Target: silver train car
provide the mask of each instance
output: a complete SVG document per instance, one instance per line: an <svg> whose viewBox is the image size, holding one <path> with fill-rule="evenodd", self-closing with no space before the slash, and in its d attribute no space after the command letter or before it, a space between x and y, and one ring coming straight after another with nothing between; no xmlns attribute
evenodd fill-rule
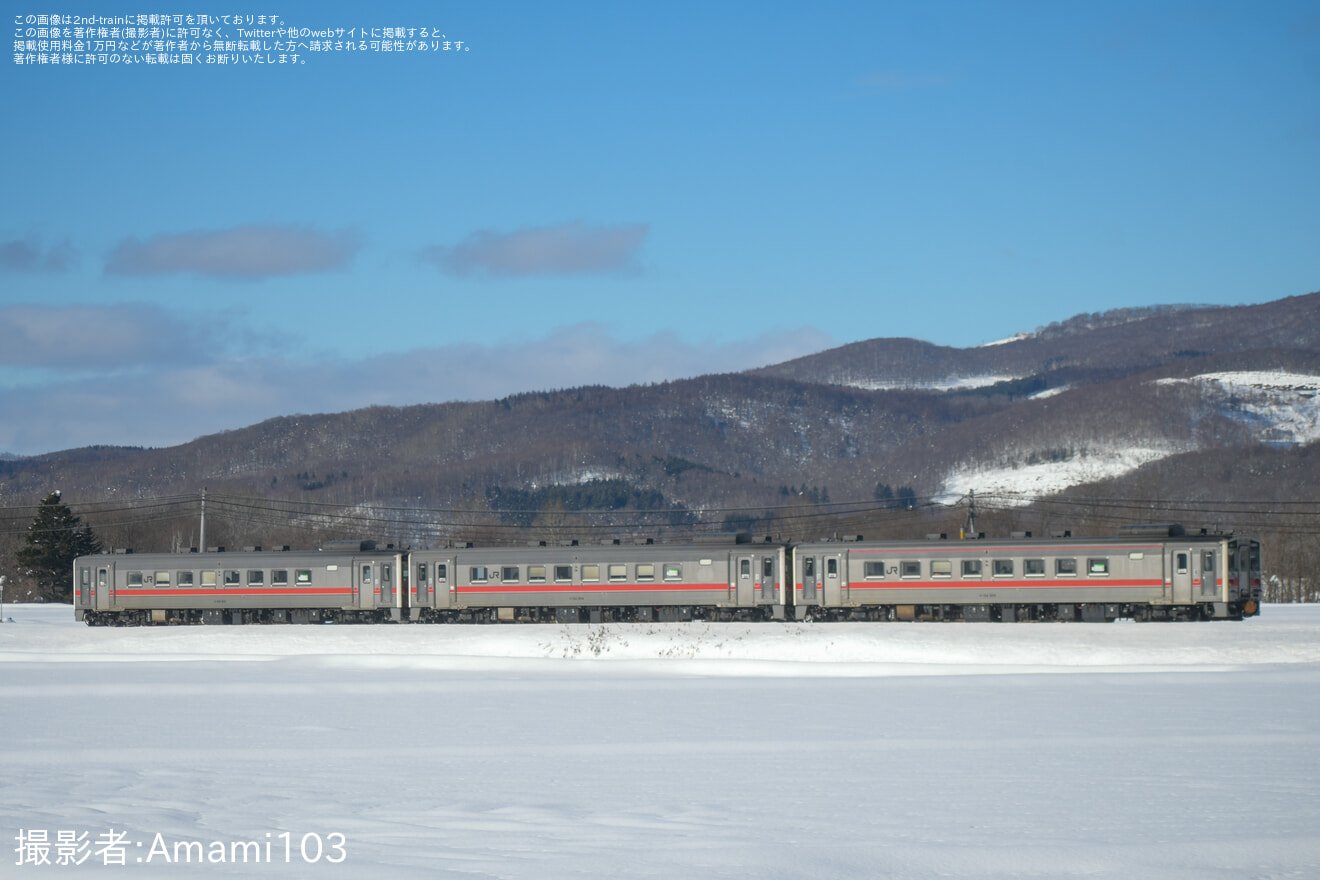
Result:
<svg viewBox="0 0 1320 880"><path fill-rule="evenodd" d="M410 620L461 622L487 621L562 622L642 621L769 619L783 619L787 602L785 548L783 544L725 541L691 544L629 544L477 548L413 551L409 559L408 607Z"/></svg>
<svg viewBox="0 0 1320 880"><path fill-rule="evenodd" d="M1261 596L1260 544L1256 540L1226 535L1188 535L1178 526L1128 528L1118 537L1032 539L1024 535L1008 540L928 540L924 542L837 542L794 544L791 551L794 585L792 605L796 619L914 620L919 619L987 621L1054 620L1110 621L1119 618L1146 620L1235 619L1258 614Z"/></svg>
<svg viewBox="0 0 1320 880"><path fill-rule="evenodd" d="M1233 535L1185 534L1179 526L1127 530L1117 537L986 540L760 542L726 536L708 542L509 547L465 547L403 551L376 548L373 542L333 542L321 550L99 555L78 558L73 566L75 618L91 625L432 622L563 622L722 620L874 620L1069 621L1238 619L1258 614L1261 595L1260 543Z"/></svg>
<svg viewBox="0 0 1320 880"><path fill-rule="evenodd" d="M91 625L298 623L400 622L403 618L403 574L406 556L392 549L376 550L373 542L348 542L356 547L329 545L325 551L263 550L251 547L242 552L113 554L78 557L74 564L74 617Z"/></svg>

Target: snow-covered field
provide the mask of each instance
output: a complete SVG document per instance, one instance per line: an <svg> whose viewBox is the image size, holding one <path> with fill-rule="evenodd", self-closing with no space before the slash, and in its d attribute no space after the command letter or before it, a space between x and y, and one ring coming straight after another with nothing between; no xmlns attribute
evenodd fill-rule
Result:
<svg viewBox="0 0 1320 880"><path fill-rule="evenodd" d="M1257 620L1202 624L850 624L88 629L74 623L68 607L7 606L0 630L0 827L8 840L0 877L682 878L1279 878L1320 876L1320 607L1268 607ZM49 860L58 860L60 831L72 835L78 867L33 863L45 831ZM198 853L241 860L198 864Z"/></svg>

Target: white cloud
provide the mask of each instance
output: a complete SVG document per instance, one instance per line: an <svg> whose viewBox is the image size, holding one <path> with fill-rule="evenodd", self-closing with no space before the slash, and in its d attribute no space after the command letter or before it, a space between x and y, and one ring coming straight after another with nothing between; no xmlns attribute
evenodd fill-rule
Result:
<svg viewBox="0 0 1320 880"><path fill-rule="evenodd" d="M49 368L59 370L97 368L101 369L148 364L179 363L196 359L198 352L207 351L202 330L175 317L159 307L143 304L48 306L30 304L0 306L0 365Z"/></svg>
<svg viewBox="0 0 1320 880"><path fill-rule="evenodd" d="M455 246L436 245L425 249L418 256L447 274L461 276L483 273L488 275L512 277L632 272L640 271L636 256L648 231L648 224L632 224L602 227L589 227L579 221L547 227L526 228L507 233L484 230L475 232Z"/></svg>
<svg viewBox="0 0 1320 880"><path fill-rule="evenodd" d="M301 226L244 225L235 228L160 235L141 241L133 236L119 243L107 259L105 270L110 275L154 275L188 273L231 279L252 280L274 276L324 272L344 268L360 248L358 237L352 230L323 231Z"/></svg>
<svg viewBox="0 0 1320 880"><path fill-rule="evenodd" d="M21 240L12 240L0 242L0 272L62 272L71 269L77 261L77 254L68 238L46 250L37 238L29 238Z"/></svg>
<svg viewBox="0 0 1320 880"><path fill-rule="evenodd" d="M488 346L472 344L416 350L359 360L311 363L266 357L250 357L77 379L0 390L0 410L14 415L0 423L0 450L28 454L94 444L157 446L174 445L208 433L241 427L275 416L313 412L338 412L367 406L492 399L515 393L596 384L622 386L753 368L819 351L834 342L815 328L797 329L726 343L709 340L688 343L667 332L635 341L616 339L604 325L580 324L534 339L514 339Z"/></svg>

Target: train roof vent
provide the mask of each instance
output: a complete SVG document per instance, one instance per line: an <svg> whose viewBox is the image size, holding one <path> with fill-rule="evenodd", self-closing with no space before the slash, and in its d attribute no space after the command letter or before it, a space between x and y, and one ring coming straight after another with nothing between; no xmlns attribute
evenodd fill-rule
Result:
<svg viewBox="0 0 1320 880"><path fill-rule="evenodd" d="M1032 533L1029 531L1013 531L1010 536L1014 539L1027 539L1032 537Z"/></svg>
<svg viewBox="0 0 1320 880"><path fill-rule="evenodd" d="M1071 530L1054 530L1050 532L1050 537L1055 538L1071 538L1072 536Z"/></svg>
<svg viewBox="0 0 1320 880"><path fill-rule="evenodd" d="M262 552L262 547L259 545L252 546L244 546L244 552L252 553L255 552Z"/></svg>
<svg viewBox="0 0 1320 880"><path fill-rule="evenodd" d="M1137 537L1180 537L1186 534L1184 527L1180 524L1174 523L1158 523L1156 524L1129 524L1120 527L1119 532L1120 536Z"/></svg>
<svg viewBox="0 0 1320 880"><path fill-rule="evenodd" d="M947 540L947 533L926 533L926 539L932 541Z"/></svg>

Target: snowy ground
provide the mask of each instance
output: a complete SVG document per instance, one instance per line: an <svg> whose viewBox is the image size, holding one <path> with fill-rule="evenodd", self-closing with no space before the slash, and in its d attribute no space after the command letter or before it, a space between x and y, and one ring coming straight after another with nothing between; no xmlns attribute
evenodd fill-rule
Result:
<svg viewBox="0 0 1320 880"><path fill-rule="evenodd" d="M1320 876L1320 607L1268 607L1257 620L1202 624L852 624L88 629L73 623L70 609L8 605L0 634L0 827L8 841L0 877L731 878L1306 878ZM24 863L17 837L45 830L54 862L58 832L87 833L79 867ZM196 840L208 852L255 840L261 863L168 864L159 853ZM102 843L110 832L124 833L124 866L104 864Z"/></svg>

